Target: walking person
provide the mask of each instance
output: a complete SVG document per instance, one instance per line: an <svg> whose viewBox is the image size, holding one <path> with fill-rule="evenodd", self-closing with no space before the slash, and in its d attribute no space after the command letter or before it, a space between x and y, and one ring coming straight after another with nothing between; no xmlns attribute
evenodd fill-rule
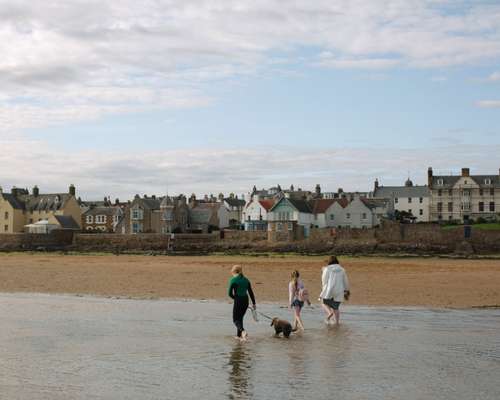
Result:
<svg viewBox="0 0 500 400"><path fill-rule="evenodd" d="M301 311L306 301L310 306L310 302L307 296L307 292L303 282L300 278L300 274L298 270L294 270L291 275L291 280L289 283L289 306L293 311L294 315L294 319L293 330L295 331L299 329L304 330L304 326L303 322L301 318Z"/></svg>
<svg viewBox="0 0 500 400"><path fill-rule="evenodd" d="M233 321L237 329L237 338L241 340L246 340L248 336L243 326L243 319L249 305L249 301L248 297L249 295L255 310L256 308L256 303L254 294L249 280L243 275L243 271L241 265L234 265L231 270L232 277L229 282L228 291L228 295L234 300L233 311Z"/></svg>
<svg viewBox="0 0 500 400"><path fill-rule="evenodd" d="M327 315L325 323L329 324L334 316L336 325L340 323L340 313L339 308L341 303L345 300L349 298L350 293L347 275L344 269L340 264L336 256L331 256L328 261L328 265L322 269L322 290L320 296L320 301L322 301L322 306Z"/></svg>

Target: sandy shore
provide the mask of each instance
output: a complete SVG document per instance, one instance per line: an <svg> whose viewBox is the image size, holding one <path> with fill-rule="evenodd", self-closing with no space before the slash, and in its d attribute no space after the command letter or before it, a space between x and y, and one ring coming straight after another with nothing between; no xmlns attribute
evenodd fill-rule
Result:
<svg viewBox="0 0 500 400"><path fill-rule="evenodd" d="M324 263L325 257L278 256L268 257L228 256L173 257L158 256L70 255L48 254L9 253L0 255L0 292L23 292L85 294L142 298L161 298L226 299L226 288L230 267L234 264L243 264L246 275L251 279L258 301L287 302L287 285L290 273L294 268L299 270L314 299L320 290L320 271ZM348 272L352 288L352 297L349 304L365 305L451 307L491 306L500 304L500 260L458 260L431 258L408 258L404 259L384 258L344 258L340 260Z"/></svg>

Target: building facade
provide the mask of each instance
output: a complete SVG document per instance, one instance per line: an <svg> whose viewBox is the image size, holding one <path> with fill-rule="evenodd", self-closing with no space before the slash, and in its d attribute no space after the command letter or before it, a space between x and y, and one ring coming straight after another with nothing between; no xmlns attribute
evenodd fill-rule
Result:
<svg viewBox="0 0 500 400"><path fill-rule="evenodd" d="M410 214L414 217L416 222L430 222L430 191L428 186L413 185L413 182L409 179L406 181L404 186L385 186L379 185L378 179L375 180L373 196L375 198L386 199L390 201L392 209L395 211L406 212Z"/></svg>
<svg viewBox="0 0 500 400"><path fill-rule="evenodd" d="M461 175L434 175L431 167L428 168L428 184L431 196L430 203L430 220L438 222L459 222L483 220L496 220L500 219L500 172L496 175L470 175L470 168L462 168Z"/></svg>
<svg viewBox="0 0 500 400"><path fill-rule="evenodd" d="M75 225L81 228L81 211L77 200L75 196L76 192L75 186L71 184L67 193L41 194L37 186L34 187L31 194L26 189L14 188L8 193L4 192L0 187L0 233L20 233L25 231L25 225L31 225L40 221L57 221L56 216L64 216L63 220L70 218L74 220Z"/></svg>
<svg viewBox="0 0 500 400"><path fill-rule="evenodd" d="M268 224L267 223L268 218L267 217L269 211L274 204L274 199L259 199L259 196L254 196L252 200L247 204L243 211L242 216L244 223L244 229L247 231L267 231Z"/></svg>

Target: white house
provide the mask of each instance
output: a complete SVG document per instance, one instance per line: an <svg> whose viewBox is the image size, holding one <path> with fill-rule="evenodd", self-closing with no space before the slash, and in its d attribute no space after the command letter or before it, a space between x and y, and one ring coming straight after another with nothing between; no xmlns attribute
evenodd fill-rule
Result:
<svg viewBox="0 0 500 400"><path fill-rule="evenodd" d="M258 196L254 196L254 197L246 206L243 211L242 216L242 223L244 224L245 230L250 231L254 231L258 230L267 231L267 223L268 213L274 204L274 199L265 199L261 200Z"/></svg>
<svg viewBox="0 0 500 400"><path fill-rule="evenodd" d="M380 186L378 180L375 181L374 198L381 198L389 200L393 209L399 211L403 211L411 213L415 217L417 222L430 222L430 207L431 195L428 186L413 185L412 181L408 179L403 186Z"/></svg>

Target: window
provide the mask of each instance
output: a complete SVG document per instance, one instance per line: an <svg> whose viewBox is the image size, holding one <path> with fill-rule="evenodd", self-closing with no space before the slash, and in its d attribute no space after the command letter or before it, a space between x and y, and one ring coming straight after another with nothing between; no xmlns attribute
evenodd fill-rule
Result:
<svg viewBox="0 0 500 400"><path fill-rule="evenodd" d="M442 202L438 202L437 205L437 210L438 212L442 212L442 204L443 206Z"/></svg>
<svg viewBox="0 0 500 400"><path fill-rule="evenodd" d="M396 196L395 201L396 205L398 203L398 199Z"/></svg>
<svg viewBox="0 0 500 400"><path fill-rule="evenodd" d="M423 209L419 209L419 215L421 215L422 217L423 213Z"/></svg>
<svg viewBox="0 0 500 400"><path fill-rule="evenodd" d="M438 196L442 196L442 191L440 188L438 191Z"/></svg>
<svg viewBox="0 0 500 400"><path fill-rule="evenodd" d="M86 223L90 224L93 223L93 217L92 215L88 215L86 218Z"/></svg>
<svg viewBox="0 0 500 400"><path fill-rule="evenodd" d="M366 213L362 213L362 219L367 219L367 214Z"/></svg>
<svg viewBox="0 0 500 400"><path fill-rule="evenodd" d="M141 228L141 224L140 224L136 222L135 221L132 225L132 229L133 233L140 233L142 229Z"/></svg>
<svg viewBox="0 0 500 400"><path fill-rule="evenodd" d="M140 220L143 219L143 211L144 210L137 208L131 210L132 215L132 219L136 220Z"/></svg>
<svg viewBox="0 0 500 400"><path fill-rule="evenodd" d="M350 219L351 214L349 213L346 214L346 219Z"/></svg>
<svg viewBox="0 0 500 400"><path fill-rule="evenodd" d="M330 214L330 220L334 220L334 214Z"/></svg>
<svg viewBox="0 0 500 400"><path fill-rule="evenodd" d="M408 199L408 203L412 203L412 199L410 196Z"/></svg>
<svg viewBox="0 0 500 400"><path fill-rule="evenodd" d="M412 209L408 209L408 213L411 214L412 214Z"/></svg>
<svg viewBox="0 0 500 400"><path fill-rule="evenodd" d="M484 202L479 202L479 211L482 212L484 211Z"/></svg>
<svg viewBox="0 0 500 400"><path fill-rule="evenodd" d="M450 189L448 191L448 196L453 196L453 191L454 190Z"/></svg>
<svg viewBox="0 0 500 400"><path fill-rule="evenodd" d="M448 207L448 212L453 212L453 202L448 202L447 209Z"/></svg>
<svg viewBox="0 0 500 400"><path fill-rule="evenodd" d="M6 221L9 217L9 214L6 210L4 217L5 220L6 218Z"/></svg>
<svg viewBox="0 0 500 400"><path fill-rule="evenodd" d="M440 213L438 216L438 220L442 221L440 220L442 220L442 216Z"/></svg>
<svg viewBox="0 0 500 400"><path fill-rule="evenodd" d="M448 220L451 221L453 217L451 216L453 215L449 215Z"/></svg>
<svg viewBox="0 0 500 400"><path fill-rule="evenodd" d="M464 184L467 185L468 181L466 180L464 180Z"/></svg>
<svg viewBox="0 0 500 400"><path fill-rule="evenodd" d="M490 188L490 195L493 196L494 194L494 188Z"/></svg>
<svg viewBox="0 0 500 400"><path fill-rule="evenodd" d="M107 219L105 215L96 215L95 220L95 221L97 224L101 224L106 223L106 219Z"/></svg>
<svg viewBox="0 0 500 400"><path fill-rule="evenodd" d="M277 231L280 232L281 232L283 228L283 224L280 222L278 223L277 224Z"/></svg>
<svg viewBox="0 0 500 400"><path fill-rule="evenodd" d="M483 189L479 189L479 195L482 196L484 195L484 193Z"/></svg>
<svg viewBox="0 0 500 400"><path fill-rule="evenodd" d="M489 210L490 212L494 212L495 210L495 204L494 202L490 202L489 205Z"/></svg>
<svg viewBox="0 0 500 400"><path fill-rule="evenodd" d="M491 183L491 179L487 178L484 180L484 182L486 185L490 185Z"/></svg>
<svg viewBox="0 0 500 400"><path fill-rule="evenodd" d="M443 184L443 179L438 179L437 181L437 185L442 186Z"/></svg>
<svg viewBox="0 0 500 400"><path fill-rule="evenodd" d="M8 225L4 225L4 231L7 232L8 230Z"/></svg>
<svg viewBox="0 0 500 400"><path fill-rule="evenodd" d="M291 231L293 230L293 225L290 221L290 223L288 223L288 230Z"/></svg>
<svg viewBox="0 0 500 400"><path fill-rule="evenodd" d="M420 197L419 199L419 203L422 204L423 202L423 197Z"/></svg>
<svg viewBox="0 0 500 400"><path fill-rule="evenodd" d="M29 224L32 224L33 223L33 219L31 217L29 220Z"/></svg>

